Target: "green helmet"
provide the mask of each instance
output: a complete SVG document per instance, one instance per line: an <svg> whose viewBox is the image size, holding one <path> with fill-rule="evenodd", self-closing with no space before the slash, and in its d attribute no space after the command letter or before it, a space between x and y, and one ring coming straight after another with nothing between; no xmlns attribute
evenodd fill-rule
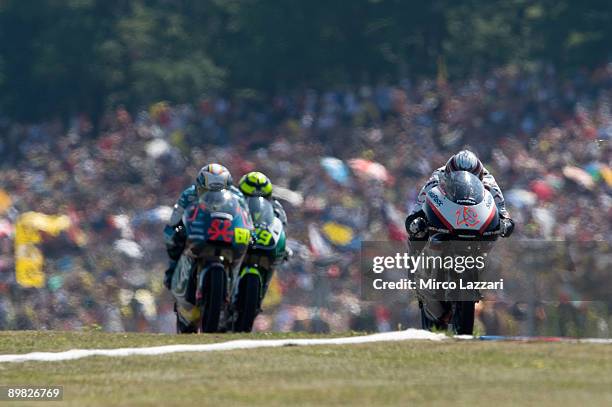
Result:
<svg viewBox="0 0 612 407"><path fill-rule="evenodd" d="M272 194L272 184L268 177L262 173L254 171L256 172L250 172L246 174L240 179L239 184L239 189L244 195L248 197L253 196L269 198Z"/></svg>

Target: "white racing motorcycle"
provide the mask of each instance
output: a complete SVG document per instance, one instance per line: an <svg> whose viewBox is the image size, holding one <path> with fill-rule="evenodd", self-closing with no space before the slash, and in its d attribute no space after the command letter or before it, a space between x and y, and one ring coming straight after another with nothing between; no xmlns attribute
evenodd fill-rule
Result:
<svg viewBox="0 0 612 407"><path fill-rule="evenodd" d="M420 211L410 218L422 217L427 223L429 233L428 238L419 249L425 255L447 259L449 255L455 259L459 256L486 257L486 253L500 234L500 217L492 194L485 189L479 178L469 172L457 171L444 178L439 185L428 191L426 199ZM480 292L476 290L462 290L461 286L468 282L478 281L484 269L474 264L458 273L456 268L440 267L439 263L434 263L432 267L419 269L416 277L430 283L436 282L424 288L417 284L417 295L421 312L423 329L451 330L457 334L473 334L475 304L480 298Z"/></svg>

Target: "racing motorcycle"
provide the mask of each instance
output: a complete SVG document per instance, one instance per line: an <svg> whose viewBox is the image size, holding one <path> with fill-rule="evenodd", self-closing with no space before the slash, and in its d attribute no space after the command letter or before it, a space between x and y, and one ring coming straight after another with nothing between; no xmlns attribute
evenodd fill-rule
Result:
<svg viewBox="0 0 612 407"><path fill-rule="evenodd" d="M500 217L492 194L485 188L478 177L469 172L457 171L443 178L439 185L429 190L421 209L417 214L426 220L429 232L429 237L423 248L424 254L440 256L444 258L462 256L486 256L500 234ZM448 290L449 284L443 285L443 289L417 289L417 295L421 312L422 325L424 329L451 330L456 334L473 334L475 304L481 297L479 290L464 291L456 290L458 278L467 281L478 281L485 269L470 267L458 274L455 270L450 270L439 266L426 270L422 269L417 273L419 278L448 283L455 280L455 288Z"/></svg>
<svg viewBox="0 0 612 407"><path fill-rule="evenodd" d="M236 196L227 190L205 192L199 200L187 209L183 216L184 232L186 236L185 248L179 260L171 281L171 291L176 301L177 329L178 333L218 332L224 324L222 318L226 313L229 295L236 281L241 262L245 256L251 238L252 224L248 209L242 205Z"/></svg>
<svg viewBox="0 0 612 407"><path fill-rule="evenodd" d="M253 237L241 267L238 281L233 294L233 332L250 332L256 317L261 310L261 306L276 266L286 258L286 234L281 220L275 216L274 210L270 201L262 197L248 197L247 202L254 226Z"/></svg>

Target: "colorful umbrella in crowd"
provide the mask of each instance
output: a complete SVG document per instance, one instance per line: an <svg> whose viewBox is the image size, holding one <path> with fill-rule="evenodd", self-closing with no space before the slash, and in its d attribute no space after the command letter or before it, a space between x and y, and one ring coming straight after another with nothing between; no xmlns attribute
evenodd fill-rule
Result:
<svg viewBox="0 0 612 407"><path fill-rule="evenodd" d="M359 247L360 242L356 232L352 226L333 221L328 221L323 224L321 229L324 237L338 249L357 250Z"/></svg>
<svg viewBox="0 0 612 407"><path fill-rule="evenodd" d="M538 199L544 201L548 201L552 199L555 193L554 188L550 184L545 181L540 179L541 180L536 180L531 182L529 186L531 191L536 195Z"/></svg>
<svg viewBox="0 0 612 407"><path fill-rule="evenodd" d="M358 158L349 160L349 166L359 177L389 183L389 184L393 182L393 178L382 164L368 160Z"/></svg>
<svg viewBox="0 0 612 407"><path fill-rule="evenodd" d="M605 165L601 167L601 175L609 187L612 187L612 169L609 167Z"/></svg>
<svg viewBox="0 0 612 407"><path fill-rule="evenodd" d="M601 178L601 164L597 162L591 162L584 167L584 170L592 177L595 182L599 181Z"/></svg>
<svg viewBox="0 0 612 407"><path fill-rule="evenodd" d="M360 241L359 230L364 227L365 215L358 206L332 205L326 207L323 217L323 222L321 226L321 232L323 237L337 249L351 251L360 249Z"/></svg>
<svg viewBox="0 0 612 407"><path fill-rule="evenodd" d="M15 235L14 239L15 249L15 270L17 283L24 287L31 287L40 288L44 286L46 281L46 277L43 271L44 257L43 253L37 245L42 242L43 237L43 233L52 236L57 236L64 231L68 230L72 224L71 219L65 215L50 215L33 211L29 211L20 215L15 224Z"/></svg>
<svg viewBox="0 0 612 407"><path fill-rule="evenodd" d="M342 160L334 157L325 157L320 160L321 166L325 169L326 173L335 181L342 185L347 185L349 181L349 173L348 169Z"/></svg>
<svg viewBox="0 0 612 407"><path fill-rule="evenodd" d="M604 180L608 186L612 186L612 171L607 165L597 162L592 162L585 166L584 169L588 174L590 174L594 182L598 182Z"/></svg>
<svg viewBox="0 0 612 407"><path fill-rule="evenodd" d="M313 224L308 224L308 236L309 238L311 251L315 258L321 258L333 255L332 247L327 243L319 231L319 229Z"/></svg>
<svg viewBox="0 0 612 407"><path fill-rule="evenodd" d="M572 166L565 166L562 171L564 176L569 179L584 187L588 189L593 189L595 185L595 181L594 181L592 176L586 171L578 167Z"/></svg>

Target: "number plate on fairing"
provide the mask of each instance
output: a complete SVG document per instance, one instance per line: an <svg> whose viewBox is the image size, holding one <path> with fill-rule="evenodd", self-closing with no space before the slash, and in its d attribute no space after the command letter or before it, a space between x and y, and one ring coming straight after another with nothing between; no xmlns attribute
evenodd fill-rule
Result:
<svg viewBox="0 0 612 407"><path fill-rule="evenodd" d="M425 204L429 206L444 223L448 227L452 230L468 230L483 231L491 221L496 209L493 203L493 198L489 191L485 190L485 197L479 204L473 205L462 205L451 201L440 191L439 187L434 187L428 192Z"/></svg>

